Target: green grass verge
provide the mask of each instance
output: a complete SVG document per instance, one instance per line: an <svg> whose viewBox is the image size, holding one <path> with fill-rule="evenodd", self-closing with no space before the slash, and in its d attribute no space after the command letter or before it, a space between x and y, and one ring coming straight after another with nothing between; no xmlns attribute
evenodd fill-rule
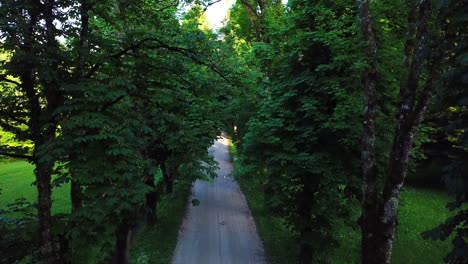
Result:
<svg viewBox="0 0 468 264"><path fill-rule="evenodd" d="M444 263L443 259L451 249L451 241L440 241L424 240L419 234L433 228L454 214L448 211L445 205L454 199L442 191L429 190L406 187L402 192L399 210L399 220L392 260L393 264L413 264ZM298 248L294 235L279 217L270 217L264 207L264 197L258 181L251 177L236 177L246 197L256 223L259 234L264 243L266 253L271 264L290 263L296 263ZM335 264L352 263L359 263L360 249L360 230L358 225L351 226L344 221L336 225L335 237L341 244L329 258L330 262ZM359 204L356 202L349 206L353 206L353 223L357 223L360 212ZM232 154L236 154L234 145L230 144L229 149Z"/></svg>
<svg viewBox="0 0 468 264"><path fill-rule="evenodd" d="M159 219L157 224L153 227L147 226L143 227L138 234L131 251L131 259L130 263L135 264L169 264L176 246L178 236L178 232L185 214L187 204L187 200L190 193L191 185L183 184L175 185L173 194L165 196L158 205L157 210Z"/></svg>
<svg viewBox="0 0 468 264"><path fill-rule="evenodd" d="M410 188L405 188L403 192L399 212L399 224L394 247L393 260L395 264L443 263L442 259L447 254L451 247L451 241L431 241L422 239L420 233L434 227L452 215L444 206L453 199L443 192ZM155 227L146 227L141 230L132 250L132 263L169 263L177 241L178 231L184 215L189 188L181 186L173 195L164 198L158 206L160 221ZM266 252L271 264L282 263L293 263L298 251L294 235L286 226L281 218L268 216L263 205L264 198L259 183L253 178L243 177L238 180L248 201L250 209L255 219L259 233L264 242ZM5 208L19 198L25 198L31 202L35 202L37 198L37 191L34 184L33 166L27 162L15 160L9 160L0 163L0 208ZM342 244L331 257L332 263L358 263L360 237L359 228L355 226L350 226L343 224L337 227L336 236ZM53 214L70 212L69 183L59 187L54 187L53 192ZM232 154L236 154L234 145L230 144L229 149ZM359 216L359 209L356 203L355 218Z"/></svg>
<svg viewBox="0 0 468 264"><path fill-rule="evenodd" d="M35 179L33 171L34 171L34 166L25 161L15 160L8 160L0 162L0 209L4 209L18 198L24 198L31 203L35 203L37 200L37 190L35 185L33 185ZM60 187L54 187L52 195L53 203L52 214L67 213L71 212L70 193L70 188L69 184L65 184Z"/></svg>
<svg viewBox="0 0 468 264"><path fill-rule="evenodd" d="M282 218L269 215L264 206L264 194L260 187L260 183L253 178L243 177L236 177L242 191L246 197L249 207L254 218L259 235L263 241L264 247L269 263L274 264L297 263L298 249L296 245L296 239L291 230L287 227ZM234 145L230 140L228 145L231 158L234 162L234 171L236 171L237 162L237 151Z"/></svg>
<svg viewBox="0 0 468 264"><path fill-rule="evenodd" d="M451 249L451 240L439 241L425 240L421 237L421 233L433 228L444 221L453 214L444 206L454 198L441 191L429 190L406 187L402 191L399 210L399 218L392 259L392 263L397 264L415 264L438 263L444 263L443 259ZM341 244L332 257L332 263L359 263L360 245L360 230L357 225L353 226L342 224L337 228L336 235ZM359 206L356 202L354 220L359 217Z"/></svg>
<svg viewBox="0 0 468 264"><path fill-rule="evenodd" d="M187 198L190 192L190 186L181 184L175 186L174 193L163 198L158 207L159 223L154 227L144 227L139 233L132 248L131 263L145 264L148 263L170 263L171 258L177 242L178 231L183 219L187 202ZM35 180L33 172L34 166L24 161L12 160L7 160L0 163L0 208L5 209L18 198L24 198L33 204L37 199L37 191L36 186L32 184ZM52 196L53 202L53 206L52 210L53 214L64 213L69 213L71 209L69 193L70 189L69 183L59 187L54 187Z"/></svg>

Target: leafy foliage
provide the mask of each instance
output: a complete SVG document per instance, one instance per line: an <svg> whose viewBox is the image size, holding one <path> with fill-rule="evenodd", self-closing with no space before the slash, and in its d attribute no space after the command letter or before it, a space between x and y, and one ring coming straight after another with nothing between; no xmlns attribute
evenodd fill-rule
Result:
<svg viewBox="0 0 468 264"><path fill-rule="evenodd" d="M93 248L89 252L99 252L92 261L106 261L128 249L120 248L119 242L147 211L156 211L158 197L171 192L173 184L188 184L195 179L214 175L215 163L206 151L222 127L219 97L229 85L228 71L220 71L224 58L221 43L216 43L216 36L205 28L197 26L203 14L199 8L186 15L185 22L181 25L176 14L178 5L172 1L149 2L135 1L129 4L121 1L75 1L34 3L30 2L1 4L2 24L1 35L5 40L1 47L9 55L2 59L0 104L3 110L0 121L3 131L12 132L22 147L31 146L33 150L30 159L35 163L40 198L38 202L41 238L41 258L47 261L69 262L71 257L84 257L77 254L68 256L71 246L73 251ZM52 222L50 194L52 184L58 186L71 181L73 210L71 215L62 215ZM31 152L10 147L6 150L11 156L24 157ZM55 19L61 24L46 24ZM19 9L25 11L18 15L14 10ZM43 26L37 19L47 20ZM29 67L31 72L20 70ZM31 24L34 32L28 31ZM34 50L28 49L30 43Z"/></svg>
<svg viewBox="0 0 468 264"><path fill-rule="evenodd" d="M446 185L449 192L456 195L456 200L447 206L451 211L459 209L456 215L448 219L442 224L433 230L423 233L423 237L428 238L445 240L454 234L453 245L453 251L446 257L446 261L468 260L468 231L467 226L468 212L465 207L468 191L468 178L467 174L468 168L465 161L468 157L468 141L467 104L466 99L468 95L466 91L468 68L467 56L468 52L466 28L468 21L466 15L468 8L467 3L454 1L440 1L438 8L441 13L441 18L447 29L455 35L452 45L456 47L452 54L453 68L445 76L445 87L451 87L442 91L444 94L438 97L438 105L439 110L431 120L440 127L438 135L439 139L436 144L429 145L428 150L435 149L448 157L444 159L444 176Z"/></svg>

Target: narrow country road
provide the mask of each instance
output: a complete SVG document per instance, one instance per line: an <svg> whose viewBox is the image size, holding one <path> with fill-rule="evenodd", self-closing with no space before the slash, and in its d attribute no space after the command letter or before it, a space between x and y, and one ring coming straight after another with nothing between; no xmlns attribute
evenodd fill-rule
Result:
<svg viewBox="0 0 468 264"><path fill-rule="evenodd" d="M228 139L220 137L209 150L219 164L218 177L211 183L198 180L194 183L190 200L196 198L201 202L199 206L188 205L187 213L179 232L179 237L172 261L173 264L266 264L262 243L257 233L255 224L245 199L238 185L230 175L232 168L228 152Z"/></svg>

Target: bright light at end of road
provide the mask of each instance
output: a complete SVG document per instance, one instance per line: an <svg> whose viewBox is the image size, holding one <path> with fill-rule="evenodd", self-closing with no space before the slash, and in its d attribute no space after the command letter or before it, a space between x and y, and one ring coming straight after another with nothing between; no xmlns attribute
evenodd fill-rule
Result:
<svg viewBox="0 0 468 264"><path fill-rule="evenodd" d="M226 18L229 8L231 8L233 4L234 4L236 0L221 0L221 1L212 5L207 8L206 15L208 20L211 28L215 30L219 29L223 26L223 22ZM288 0L282 0L283 4L287 4Z"/></svg>

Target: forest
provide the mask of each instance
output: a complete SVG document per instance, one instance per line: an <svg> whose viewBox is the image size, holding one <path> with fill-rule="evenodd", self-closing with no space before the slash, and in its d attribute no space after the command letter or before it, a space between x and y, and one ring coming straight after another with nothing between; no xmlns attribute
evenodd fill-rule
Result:
<svg viewBox="0 0 468 264"><path fill-rule="evenodd" d="M194 180L210 182L217 177L218 164L208 150L221 134L229 138L229 151L234 167L233 176L240 185L256 224L269 263L336 263L389 264L468 263L468 0L234 0L221 27L211 28L205 12L224 0L1 0L0 5L0 263L102 263L123 264L170 263L186 208L199 205L200 201L189 198Z"/></svg>

